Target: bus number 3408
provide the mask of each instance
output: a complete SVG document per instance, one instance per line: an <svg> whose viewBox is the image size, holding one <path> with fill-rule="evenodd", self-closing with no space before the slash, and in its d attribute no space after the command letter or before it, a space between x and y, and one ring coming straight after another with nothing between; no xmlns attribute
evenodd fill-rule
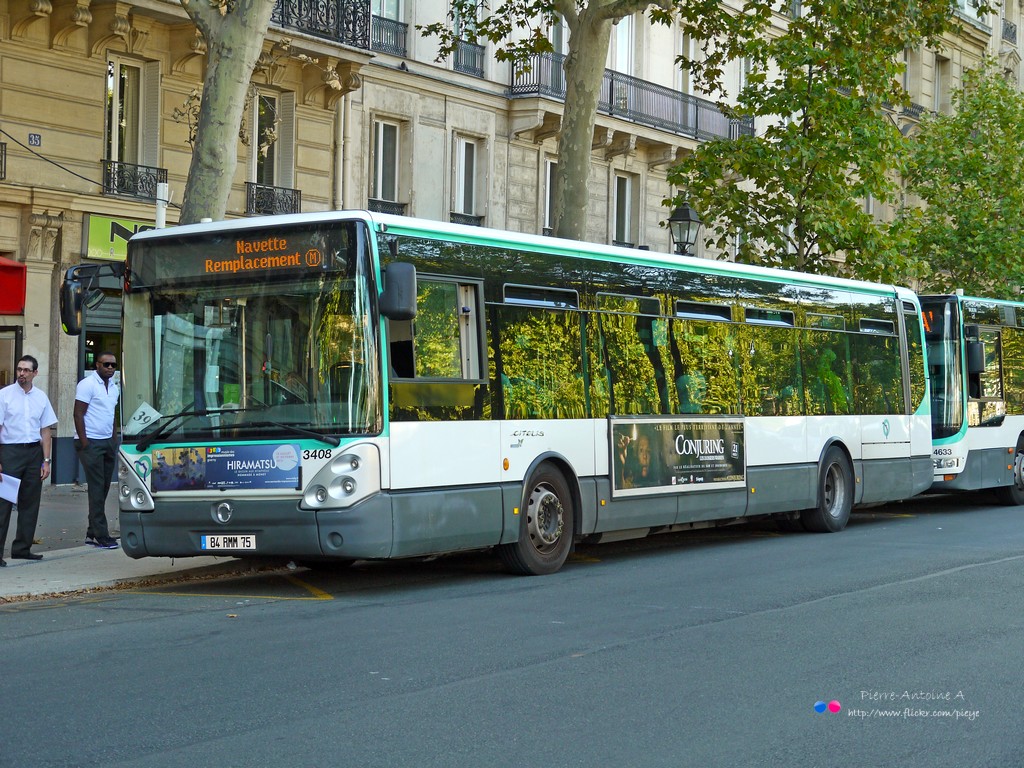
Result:
<svg viewBox="0 0 1024 768"><path fill-rule="evenodd" d="M312 450L303 450L303 459L330 459L332 451L329 449L312 449Z"/></svg>

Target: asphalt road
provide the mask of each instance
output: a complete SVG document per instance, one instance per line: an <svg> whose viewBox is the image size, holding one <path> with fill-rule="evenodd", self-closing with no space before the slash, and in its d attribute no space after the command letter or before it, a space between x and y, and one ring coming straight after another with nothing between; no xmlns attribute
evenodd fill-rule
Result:
<svg viewBox="0 0 1024 768"><path fill-rule="evenodd" d="M1024 511L944 498L919 500L858 515L842 535L778 534L766 524L582 548L558 575L532 578L506 576L489 556L469 555L415 563L361 564L345 572L273 571L227 580L184 583L141 592L107 592L68 600L0 605L0 766L673 766L949 766L979 768L1024 765L1019 663L1024 649Z"/></svg>

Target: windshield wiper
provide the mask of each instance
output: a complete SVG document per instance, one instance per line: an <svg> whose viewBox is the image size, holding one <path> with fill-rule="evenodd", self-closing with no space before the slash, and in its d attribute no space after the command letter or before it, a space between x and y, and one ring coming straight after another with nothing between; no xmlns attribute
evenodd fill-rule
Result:
<svg viewBox="0 0 1024 768"><path fill-rule="evenodd" d="M335 447L339 446L341 441L340 438L328 435L324 435L293 424L289 424L273 421L259 421L255 422L246 422L235 425L232 425L231 429L239 429L251 427L274 427L319 441Z"/></svg>
<svg viewBox="0 0 1024 768"><path fill-rule="evenodd" d="M170 427L176 423L180 419L195 416L206 416L209 410L203 409L197 410L184 410L178 413L159 417L154 424L161 421L165 422L140 438L135 448L140 451L144 451L152 444L162 437L170 433Z"/></svg>
<svg viewBox="0 0 1024 768"><path fill-rule="evenodd" d="M165 423L142 436L136 446L137 450L144 451L155 442L173 431L171 426L178 426L177 420L191 417L200 417L212 415L224 415L238 413L244 411L257 411L266 410L265 406L257 408L221 408L186 410L173 414L161 416L149 426L153 426L159 422Z"/></svg>

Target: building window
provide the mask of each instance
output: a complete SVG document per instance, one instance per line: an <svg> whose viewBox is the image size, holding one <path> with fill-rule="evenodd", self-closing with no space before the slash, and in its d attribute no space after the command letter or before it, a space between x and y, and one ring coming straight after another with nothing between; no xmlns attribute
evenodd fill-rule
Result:
<svg viewBox="0 0 1024 768"><path fill-rule="evenodd" d="M544 226L543 224L544 234L553 234L554 228L554 202L555 176L557 168L557 162L552 160L546 160L545 165L545 175Z"/></svg>
<svg viewBox="0 0 1024 768"><path fill-rule="evenodd" d="M749 75L752 68L752 60L748 57L742 57L739 62L739 80L738 84L739 88L738 92L741 93L747 87Z"/></svg>
<svg viewBox="0 0 1024 768"><path fill-rule="evenodd" d="M951 63L949 59L938 55L935 56L934 79L934 99L933 108L936 113L948 113L950 109L950 79Z"/></svg>
<svg viewBox="0 0 1024 768"><path fill-rule="evenodd" d="M476 203L477 161L478 149L477 144L474 140L461 137L456 139L456 169L454 210L459 213L476 215Z"/></svg>
<svg viewBox="0 0 1024 768"><path fill-rule="evenodd" d="M160 127L159 98L159 64L111 56L108 60L105 90L104 179L103 183L104 193L121 194L150 198L155 197L157 184L166 182L166 170L158 168Z"/></svg>
<svg viewBox="0 0 1024 768"><path fill-rule="evenodd" d="M568 54L568 40L569 34L567 24L562 16L558 14L556 23L551 26L550 31L550 40L554 53L564 55Z"/></svg>
<svg viewBox="0 0 1024 768"><path fill-rule="evenodd" d="M692 89L691 74L687 68L683 67L677 67L676 77L679 91L685 94L692 94ZM678 45L677 56L688 59L692 59L693 47L690 37L680 32L677 33Z"/></svg>
<svg viewBox="0 0 1024 768"><path fill-rule="evenodd" d="M628 16L621 19L614 25L609 48L608 63L608 68L623 74L632 74L633 61L632 57L635 46L633 16Z"/></svg>
<svg viewBox="0 0 1024 768"><path fill-rule="evenodd" d="M254 155L254 181L260 185L275 186L278 180L276 171L278 107L276 96L259 92L255 95L252 111L251 149Z"/></svg>
<svg viewBox="0 0 1024 768"><path fill-rule="evenodd" d="M372 7L372 15L396 21L401 21L401 0L373 0Z"/></svg>
<svg viewBox="0 0 1024 768"><path fill-rule="evenodd" d="M107 159L125 163L154 166L158 165L159 145L159 66L157 62L145 62L113 56L108 59L106 89L106 128L105 145Z"/></svg>
<svg viewBox="0 0 1024 768"><path fill-rule="evenodd" d="M400 128L398 124L386 121L379 120L374 122L373 152L372 195L376 199L388 201L398 201L398 167Z"/></svg>
<svg viewBox="0 0 1024 768"><path fill-rule="evenodd" d="M261 186L291 187L294 179L294 141L295 93L282 93L254 90L249 108L248 123L250 157L249 168L249 180Z"/></svg>
<svg viewBox="0 0 1024 768"><path fill-rule="evenodd" d="M107 144L108 158L116 161L137 164L141 164L141 123L142 73L139 65L115 59L108 61L107 82Z"/></svg>
<svg viewBox="0 0 1024 768"><path fill-rule="evenodd" d="M614 207L614 233L613 240L615 244L634 247L636 239L636 225L637 205L634 178L630 176L617 174L615 178Z"/></svg>

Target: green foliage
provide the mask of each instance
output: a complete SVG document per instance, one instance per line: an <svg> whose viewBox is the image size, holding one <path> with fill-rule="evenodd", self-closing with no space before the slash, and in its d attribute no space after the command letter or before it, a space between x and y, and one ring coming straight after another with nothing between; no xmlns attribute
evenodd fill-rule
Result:
<svg viewBox="0 0 1024 768"><path fill-rule="evenodd" d="M723 106L729 116L756 118L760 135L705 142L669 173L669 182L683 191L671 204L688 200L706 219L706 243L728 253L739 242L737 260L816 272L853 272L865 278L884 279L904 272L901 255L864 206L866 198L882 204L895 198L902 136L887 111L907 101L900 85L901 51L908 46L934 42L953 22L947 0L922 0L909 4L877 0L806 0L800 17L790 19L781 34L769 34L769 28L779 20L771 11L786 11L790 4L748 0L734 17L717 10L713 0L699 0L682 8L679 14L688 36L703 43L699 56L679 59L703 91L724 96L726 65L745 62L749 73L733 107Z"/></svg>
<svg viewBox="0 0 1024 768"><path fill-rule="evenodd" d="M481 0L452 0L446 21L418 27L426 36L435 36L439 43L438 61L445 59L457 50L461 42L492 42L495 59L514 62L519 71L528 71L533 55L554 50L547 32L560 16L569 28L568 54L564 63L566 90L564 114L558 140L558 165L556 172L553 212L555 235L581 240L585 234L591 149L599 92L609 45L611 26L615 21L635 13L649 11L652 18L667 19L681 0L520 0L502 0L493 8Z"/></svg>
<svg viewBox="0 0 1024 768"><path fill-rule="evenodd" d="M532 54L554 50L547 36L547 29L556 22L559 3L545 0L507 0L501 3L490 13L480 13L487 6L478 0L452 0L446 20L427 25L416 25L425 36L437 37L439 44L438 60L443 60L454 53L460 41L475 43L487 40L496 45L495 55L498 61L514 61L525 66Z"/></svg>
<svg viewBox="0 0 1024 768"><path fill-rule="evenodd" d="M893 235L913 256L908 272L927 291L950 292L960 287L970 294L1017 298L1024 281L1024 160L1024 96L987 62L981 69L966 73L963 88L953 94L954 113L925 116L918 132L907 141L906 192L923 203L903 210L892 226Z"/></svg>

